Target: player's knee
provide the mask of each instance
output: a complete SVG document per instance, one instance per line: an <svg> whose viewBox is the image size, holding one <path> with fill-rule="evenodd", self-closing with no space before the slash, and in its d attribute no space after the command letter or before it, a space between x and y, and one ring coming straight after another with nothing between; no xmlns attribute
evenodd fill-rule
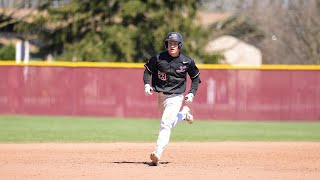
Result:
<svg viewBox="0 0 320 180"><path fill-rule="evenodd" d="M161 122L161 128L166 129L171 129L171 125L170 124L165 122Z"/></svg>

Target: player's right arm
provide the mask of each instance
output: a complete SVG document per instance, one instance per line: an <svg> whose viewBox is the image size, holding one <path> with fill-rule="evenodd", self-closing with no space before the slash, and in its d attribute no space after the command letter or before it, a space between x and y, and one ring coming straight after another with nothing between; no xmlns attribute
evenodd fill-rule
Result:
<svg viewBox="0 0 320 180"><path fill-rule="evenodd" d="M158 55L151 57L145 65L144 64L145 69L143 77L145 91L145 95L147 96L152 95L152 91L153 89L150 84L151 80L151 77L153 73L156 68L156 62L157 58L155 57Z"/></svg>
<svg viewBox="0 0 320 180"><path fill-rule="evenodd" d="M143 77L145 91L145 95L147 96L152 95L152 90L153 90L151 86L150 85L151 73L146 69L145 69Z"/></svg>

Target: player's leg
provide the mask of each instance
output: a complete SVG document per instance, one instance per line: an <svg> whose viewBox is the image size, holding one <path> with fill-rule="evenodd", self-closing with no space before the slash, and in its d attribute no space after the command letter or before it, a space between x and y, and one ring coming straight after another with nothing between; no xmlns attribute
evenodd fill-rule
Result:
<svg viewBox="0 0 320 180"><path fill-rule="evenodd" d="M150 157L154 163L154 160L157 164L156 160L160 161L159 160L166 146L169 142L171 134L171 130L174 126L176 124L177 118L176 116L180 109L181 105L183 101L183 95L165 95L159 94L159 96L163 96L163 112L160 125L159 134L157 141L156 149L155 150L153 154L152 153ZM161 100L161 97L158 99Z"/></svg>
<svg viewBox="0 0 320 180"><path fill-rule="evenodd" d="M188 122L190 124L194 123L193 122L193 116L190 112L190 108L187 106L183 106L182 110L178 113L177 118L177 123L178 123L184 120Z"/></svg>

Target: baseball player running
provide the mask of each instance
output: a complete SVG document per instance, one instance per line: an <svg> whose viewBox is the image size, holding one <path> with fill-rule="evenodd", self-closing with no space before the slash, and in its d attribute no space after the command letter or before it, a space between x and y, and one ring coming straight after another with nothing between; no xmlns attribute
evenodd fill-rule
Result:
<svg viewBox="0 0 320 180"><path fill-rule="evenodd" d="M200 83L200 72L192 59L182 54L181 51L183 44L183 38L181 34L177 32L171 32L166 35L165 43L166 51L158 53L151 57L145 65L145 69L143 77L145 93L148 96L152 95L154 91L158 93L158 103L160 111L162 114L158 138L154 152L151 153L150 158L153 165L158 165L162 154L166 146L169 142L172 128L178 123L184 120L188 121L191 125L193 122L193 117L190 113L189 107L185 106L180 110L184 100L186 104L191 103L196 94L196 92ZM190 89L187 95L183 97L186 90L187 73L192 81ZM150 78L151 80L151 86L150 83Z"/></svg>

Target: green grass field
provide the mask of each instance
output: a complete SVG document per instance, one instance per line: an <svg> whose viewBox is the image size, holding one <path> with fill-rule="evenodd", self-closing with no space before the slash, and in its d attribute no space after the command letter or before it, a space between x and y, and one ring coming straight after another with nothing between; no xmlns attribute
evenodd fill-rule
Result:
<svg viewBox="0 0 320 180"><path fill-rule="evenodd" d="M13 143L56 142L155 142L157 138L160 120L102 118L80 117L30 116L0 116L0 143ZM197 121L191 125L186 122L180 123L172 130L171 141L181 142L196 141L200 142L213 141L320 141L320 122L256 122L252 121L248 122L240 121Z"/></svg>

